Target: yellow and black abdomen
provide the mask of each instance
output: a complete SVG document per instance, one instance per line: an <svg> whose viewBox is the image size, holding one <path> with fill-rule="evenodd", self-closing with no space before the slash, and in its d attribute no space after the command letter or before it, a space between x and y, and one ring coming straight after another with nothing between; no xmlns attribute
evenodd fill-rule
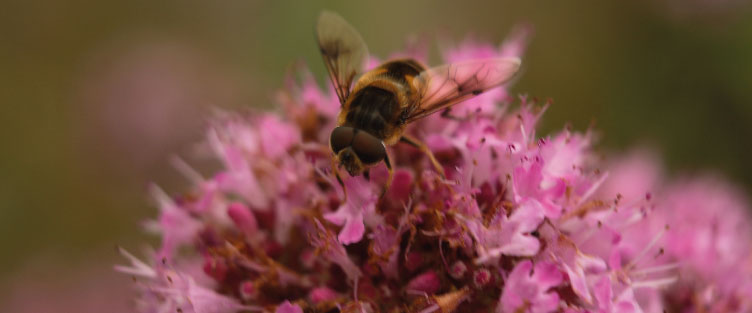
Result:
<svg viewBox="0 0 752 313"><path fill-rule="evenodd" d="M412 86L412 79L424 70L423 66L413 60L396 60L384 64L364 74L356 83L340 115L339 121L341 126L349 126L366 132L382 140L387 144L395 144L404 130L404 121L401 120L404 109L410 106L411 102L416 101L416 92Z"/></svg>

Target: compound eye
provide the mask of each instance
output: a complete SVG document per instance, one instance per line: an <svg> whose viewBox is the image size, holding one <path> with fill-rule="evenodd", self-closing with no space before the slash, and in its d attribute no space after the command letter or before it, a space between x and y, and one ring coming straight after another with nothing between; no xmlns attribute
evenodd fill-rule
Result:
<svg viewBox="0 0 752 313"><path fill-rule="evenodd" d="M383 142L377 138L363 131L360 131L355 134L352 144L353 148L360 159L363 163L368 164L376 163L382 160L386 157L386 151Z"/></svg>
<svg viewBox="0 0 752 313"><path fill-rule="evenodd" d="M334 153L337 153L343 149L348 147L352 145L354 134L354 128L341 126L334 129L331 134L330 139L330 145Z"/></svg>

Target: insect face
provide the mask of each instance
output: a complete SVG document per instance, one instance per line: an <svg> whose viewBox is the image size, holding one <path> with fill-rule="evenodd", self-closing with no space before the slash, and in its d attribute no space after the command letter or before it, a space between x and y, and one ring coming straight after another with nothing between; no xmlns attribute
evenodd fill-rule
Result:
<svg viewBox="0 0 752 313"><path fill-rule="evenodd" d="M364 131L349 127L341 126L333 129L330 139L330 144L332 151L336 154L339 165L343 166L351 176L359 175L369 166L376 164L381 161L386 157L386 150L383 142L377 138Z"/></svg>

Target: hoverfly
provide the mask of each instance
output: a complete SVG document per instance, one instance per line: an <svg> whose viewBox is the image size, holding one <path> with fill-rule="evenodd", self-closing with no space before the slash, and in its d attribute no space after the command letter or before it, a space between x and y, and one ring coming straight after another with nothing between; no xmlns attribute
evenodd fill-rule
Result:
<svg viewBox="0 0 752 313"><path fill-rule="evenodd" d="M355 79L368 56L368 49L360 34L341 17L333 12L322 12L318 20L316 30L319 47L330 78L342 107L337 119L337 127L332 130L329 143L333 154L333 170L340 184L344 186L337 167L342 166L352 176L367 174L368 168L384 161L389 173L384 192L389 189L392 179L393 171L386 146L402 142L412 145L427 155L439 174L444 176L443 169L424 143L404 133L406 126L410 123L478 95L507 81L516 73L520 66L520 58L489 58L444 65L428 69L414 59L399 59L386 62Z"/></svg>

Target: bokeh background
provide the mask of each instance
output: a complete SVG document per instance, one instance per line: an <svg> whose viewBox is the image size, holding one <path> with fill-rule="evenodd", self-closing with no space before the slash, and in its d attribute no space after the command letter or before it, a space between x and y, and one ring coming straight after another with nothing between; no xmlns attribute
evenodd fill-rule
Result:
<svg viewBox="0 0 752 313"><path fill-rule="evenodd" d="M397 1L329 2L304 1L192 0L72 1L5 0L0 11L0 247L0 312L125 312L129 306L130 279L111 272L111 264L120 261L113 248L119 244L135 250L156 239L143 234L140 223L156 214L145 192L148 182L157 182L169 190L181 187L181 179L167 162L171 155L189 155L191 143L201 139L203 123L215 107L274 109L273 94L294 62L303 60L323 82L324 72L313 37L313 24L323 7L339 12L360 31L374 54L382 57L402 47L406 37L418 34L461 40L468 34L497 43L518 23L529 23L536 31L524 61L524 73L512 91L556 100L544 118L543 133L560 129L568 122L575 130L584 130L594 121L602 136L599 146L605 154L618 154L634 146L647 146L661 153L671 172L718 171L752 192L752 10L747 0L532 1Z"/></svg>

